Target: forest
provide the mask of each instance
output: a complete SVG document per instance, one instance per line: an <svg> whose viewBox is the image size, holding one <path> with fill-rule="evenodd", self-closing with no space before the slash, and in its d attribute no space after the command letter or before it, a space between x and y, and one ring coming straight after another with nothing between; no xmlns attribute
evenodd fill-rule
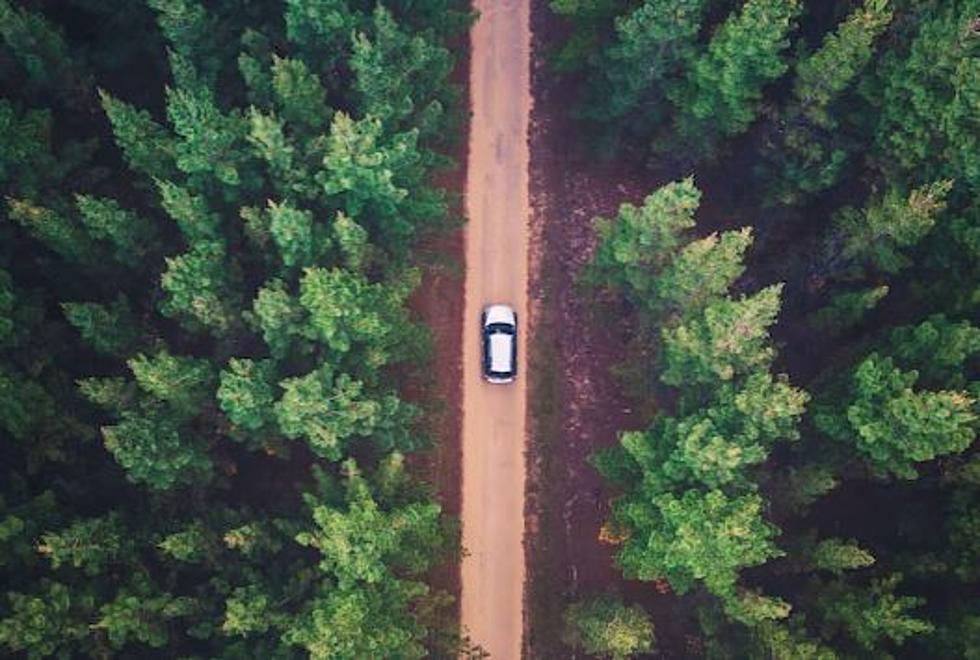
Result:
<svg viewBox="0 0 980 660"><path fill-rule="evenodd" d="M550 0L563 31L550 50L548 68L576 91L572 116L591 159L623 162L652 181L645 199L594 221L597 246L578 282L604 316L628 323L627 363L607 366L645 416L640 427L622 429L614 446L593 453L591 461L605 481L611 509L600 532L622 577L672 595L671 618L689 617L697 638L694 649L657 636L661 620L613 592L576 601L565 612L565 643L598 657L625 658L656 651L669 657L746 658L977 658L980 651L980 456L977 452L980 332L980 4L975 0L635 0ZM701 209L706 192L724 188L728 207Z"/></svg>
<svg viewBox="0 0 980 660"><path fill-rule="evenodd" d="M423 411L402 392L432 352L427 333L409 314L405 302L419 283L418 240L458 226L451 194L431 184L433 173L453 167L449 154L465 114L459 89L448 80L456 59L449 48L473 21L468 4L458 0L324 1L71 0L42 2L0 0L0 195L0 466L0 655L31 658L407 658L454 655L463 647L450 614L452 597L426 580L431 568L458 556L457 527L410 468L413 455L429 445Z"/></svg>
<svg viewBox="0 0 980 660"><path fill-rule="evenodd" d="M418 464L433 445L431 403L413 394L438 348L409 304L433 255L422 245L460 229L459 192L436 183L456 167L467 125L466 92L455 74L476 14L465 0L0 0L0 655L16 658L361 658L482 657L458 623L454 594L431 575L461 562L459 522L447 513ZM980 0L542 0L531 3L559 28L544 36L543 72L575 100L549 107L575 127L568 140L597 168L612 163L646 182L645 197L587 222L595 243L575 281L575 294L624 335L625 361L602 365L640 418L589 454L606 514L597 539L611 550L617 579L592 593L548 593L562 626L561 650L531 657L767 659L980 658L980 255Z"/></svg>

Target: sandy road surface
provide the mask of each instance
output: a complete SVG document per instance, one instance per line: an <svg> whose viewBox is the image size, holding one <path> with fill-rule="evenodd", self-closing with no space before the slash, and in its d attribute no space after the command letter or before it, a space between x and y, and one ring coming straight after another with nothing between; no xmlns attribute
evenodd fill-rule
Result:
<svg viewBox="0 0 980 660"><path fill-rule="evenodd" d="M465 306L463 349L463 434L462 523L463 544L469 555L462 561L462 623L473 640L499 660L518 660L521 656L523 620L524 561L525 403L525 353L528 217L528 119L530 108L529 65L529 0L473 0L480 17L472 31L470 85L472 115L470 133L466 204L467 208ZM479 317L483 305L494 302L509 303L517 310L519 324L518 379L511 385L491 385L482 381L480 366Z"/></svg>

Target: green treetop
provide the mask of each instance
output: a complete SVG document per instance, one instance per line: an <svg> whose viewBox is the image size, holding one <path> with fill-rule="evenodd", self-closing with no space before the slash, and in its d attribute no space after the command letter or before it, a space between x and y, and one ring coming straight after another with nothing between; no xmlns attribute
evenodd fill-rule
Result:
<svg viewBox="0 0 980 660"><path fill-rule="evenodd" d="M732 498L717 490L704 492L689 490L682 494L662 493L650 498L639 495L618 500L614 506L614 520L619 524L628 524L631 531L616 559L627 578L647 580L666 578L678 593L686 593L699 581L703 581L708 590L723 597L733 593L740 569L761 564L767 560L783 554L771 543L778 531L762 518L763 501L758 495L748 494Z"/></svg>
<svg viewBox="0 0 980 660"><path fill-rule="evenodd" d="M606 596L574 603L565 610L563 640L570 646L593 656L615 660L626 660L637 655L652 652L654 643L654 627L648 614L639 606L626 606L617 599Z"/></svg>
<svg viewBox="0 0 980 660"><path fill-rule="evenodd" d="M111 355L124 356L140 341L141 331L137 319L124 296L120 294L109 306L97 303L63 303L62 308L66 318L79 332L86 343L98 352Z"/></svg>
<svg viewBox="0 0 980 660"><path fill-rule="evenodd" d="M695 224L693 216L700 202L700 193L695 186L692 177L663 186L645 199L642 208L627 203L621 206L615 219L609 220L600 218L596 220L597 245L593 258L583 276L584 282L595 287L619 290L637 305L648 299L656 285L656 276L684 240Z"/></svg>
<svg viewBox="0 0 980 660"><path fill-rule="evenodd" d="M840 630L854 639L865 652L872 652L880 648L882 641L889 640L900 644L910 637L931 632L934 628L932 624L916 617L908 611L923 605L924 599L915 597L896 595L895 591L902 579L901 574L893 574L885 578L873 581L870 588L850 586L843 582L837 582L827 585L820 594L819 601L825 624L832 631Z"/></svg>
<svg viewBox="0 0 980 660"><path fill-rule="evenodd" d="M915 464L948 454L963 452L975 439L977 419L974 409L975 401L968 393L960 391L923 391L912 389L918 378L916 371L904 371L896 367L891 359L872 354L860 363L853 372L848 395L841 414L826 411L816 415L817 426L830 437L853 445L855 449L875 470L907 479L916 478Z"/></svg>
<svg viewBox="0 0 980 660"><path fill-rule="evenodd" d="M187 253L166 259L166 269L161 276L161 285L167 296L160 304L160 310L164 315L181 320L190 331L205 329L219 336L226 335L239 325L236 296L228 277L228 266L225 247L219 242L195 242Z"/></svg>
<svg viewBox="0 0 980 660"><path fill-rule="evenodd" d="M137 213L123 208L114 200L87 195L76 195L76 204L82 223L92 238L109 243L116 259L122 263L134 268L142 267L157 248L158 239L156 229L153 224Z"/></svg>
<svg viewBox="0 0 980 660"><path fill-rule="evenodd" d="M730 137L743 133L757 116L764 86L782 76L788 68L782 54L789 45L788 35L795 29L795 19L802 9L800 0L748 0L738 12L730 16L714 34L705 53L694 60L688 71L686 83L671 94L676 108L676 130L697 154L712 154L715 135Z"/></svg>
<svg viewBox="0 0 980 660"><path fill-rule="evenodd" d="M745 270L744 254L752 242L752 229L747 227L740 230L728 231L721 234L714 233L702 239L691 242L682 249L657 277L655 285L658 303L665 306L680 316L688 318L700 312L712 301L724 295Z"/></svg>
<svg viewBox="0 0 980 660"><path fill-rule="evenodd" d="M430 41L421 34L410 34L402 31L392 15L383 5L377 5L373 15L373 30L368 34L362 33L355 35L350 65L355 75L354 87L358 96L358 110L361 115L377 117L388 131L403 130L410 125L417 127L423 139L439 139L443 120L443 106L439 98L446 85L446 79L452 67L452 59L447 49Z"/></svg>
<svg viewBox="0 0 980 660"><path fill-rule="evenodd" d="M735 300L726 298L710 303L701 314L675 327L662 330L664 349L664 368L660 379L665 383L676 386L689 385L693 383L710 384L731 379L758 369L767 369L775 355L769 340L769 328L774 322L779 311L782 285L772 285L753 295Z"/></svg>
<svg viewBox="0 0 980 660"><path fill-rule="evenodd" d="M217 391L217 396L220 406L232 423L250 431L260 430L274 421L274 405L276 393L273 383L275 371L273 362L268 360L255 361L250 359L232 358L220 375L220 385Z"/></svg>

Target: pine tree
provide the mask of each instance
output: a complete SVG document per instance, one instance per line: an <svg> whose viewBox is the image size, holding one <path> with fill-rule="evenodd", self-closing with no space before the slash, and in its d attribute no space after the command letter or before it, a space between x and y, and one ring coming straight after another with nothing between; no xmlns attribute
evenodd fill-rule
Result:
<svg viewBox="0 0 980 660"><path fill-rule="evenodd" d="M662 187L646 198L642 207L625 204L621 205L616 218L611 220L598 218L595 222L598 243L592 259L582 277L587 285L597 288L609 288L619 291L636 304L648 299L656 285L656 276L666 264L694 226L693 215L700 203L700 194L691 177Z"/></svg>
<svg viewBox="0 0 980 660"><path fill-rule="evenodd" d="M751 296L735 300L726 298L718 300L708 305L701 314L675 327L665 328L662 333L664 348L664 368L660 379L665 383L677 386L696 383L709 384L732 379L759 369L767 369L775 354L769 343L769 327L774 323L779 310L782 285L772 285Z"/></svg>
<svg viewBox="0 0 980 660"><path fill-rule="evenodd" d="M947 454L963 452L975 439L977 417L974 411L975 400L965 391L924 391L912 389L918 378L916 371L904 371L896 367L892 359L871 354L854 369L848 395L840 413L825 411L816 417L817 427L833 439L849 443L877 471L912 480L918 475L914 465Z"/></svg>
<svg viewBox="0 0 980 660"><path fill-rule="evenodd" d="M856 147L843 138L832 107L855 81L874 55L874 42L893 20L888 0L865 0L864 4L847 17L823 42L820 48L797 64L793 86L793 98L774 118L777 128L762 153L768 163L763 169L768 200L786 204L795 204L834 185L840 178Z"/></svg>
<svg viewBox="0 0 980 660"><path fill-rule="evenodd" d="M563 640L570 646L597 657L625 660L638 654L652 652L654 643L654 626L646 612L639 606L626 606L613 597L606 596L574 603L565 610Z"/></svg>
<svg viewBox="0 0 980 660"><path fill-rule="evenodd" d="M676 110L675 129L691 151L701 155L712 155L719 137L732 137L745 131L757 116L764 86L782 76L789 67L781 55L789 44L788 35L795 27L795 19L803 8L799 0L748 0L737 13L730 16L714 34L706 52L695 59L688 70L685 84L670 93Z"/></svg>

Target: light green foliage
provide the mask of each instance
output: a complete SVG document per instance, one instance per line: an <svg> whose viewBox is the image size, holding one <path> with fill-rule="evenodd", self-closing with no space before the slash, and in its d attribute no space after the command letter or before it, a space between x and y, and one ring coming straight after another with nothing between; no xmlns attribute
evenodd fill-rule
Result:
<svg viewBox="0 0 980 660"><path fill-rule="evenodd" d="M225 613L221 628L224 634L246 636L252 634L263 634L272 626L278 622L272 612L273 605L270 596L254 585L236 588L226 600L225 605Z"/></svg>
<svg viewBox="0 0 980 660"><path fill-rule="evenodd" d="M148 221L137 213L122 208L115 200L84 195L76 195L76 204L83 224L91 237L111 244L115 258L130 267L139 267L144 263L156 247L157 239L155 227Z"/></svg>
<svg viewBox="0 0 980 660"><path fill-rule="evenodd" d="M371 368L381 367L400 355L398 344L406 335L406 330L410 324L401 306L407 294L394 286L368 282L363 275L339 269L329 270L315 268L306 270L300 284L300 302L309 314L309 325L317 339L336 352L342 354L358 349L364 364Z"/></svg>
<svg viewBox="0 0 980 660"><path fill-rule="evenodd" d="M42 535L36 551L50 560L52 567L56 569L62 566L71 566L77 569L81 569L88 575L93 576L103 573L107 566L120 559L128 551L129 541L123 537L123 529L118 515L113 513L103 517L77 521L67 527L55 532L49 531Z"/></svg>
<svg viewBox="0 0 980 660"><path fill-rule="evenodd" d="M748 377L742 387L737 390L728 384L721 386L716 403L690 417L678 421L675 426L668 418L664 426L665 436L656 440L674 449L661 468L664 473L679 481L688 475L697 482L713 487L733 482L742 482L746 467L763 462L776 441L797 439L799 435L796 428L808 398L804 391L791 387L784 378L775 382L768 373L758 372ZM655 471L656 467L649 464L648 470Z"/></svg>
<svg viewBox="0 0 980 660"><path fill-rule="evenodd" d="M12 652L25 652L30 660L35 660L55 656L76 641L85 638L89 633L84 616L91 605L90 598L83 598L81 603L73 602L71 593L66 585L46 579L41 580L38 591L35 595L11 592L6 592L10 607L8 616L0 621L0 643Z"/></svg>
<svg viewBox="0 0 980 660"><path fill-rule="evenodd" d="M317 131L326 125L333 114L326 101L326 92L316 75L310 72L302 60L283 58L273 55L272 74L272 88L277 106L281 115L288 123Z"/></svg>
<svg viewBox="0 0 980 660"><path fill-rule="evenodd" d="M290 439L305 438L315 453L330 460L339 460L347 443L355 437L367 437L375 434L372 439L381 446L389 448L400 438L385 431L394 431L410 412L394 395L372 400L365 392L363 384L346 374L333 375L329 367L325 365L305 376L287 379L279 383L284 392L280 401L275 404L276 417L282 433Z"/></svg>
<svg viewBox="0 0 980 660"><path fill-rule="evenodd" d="M271 59L272 46L268 36L248 26L241 36L241 51L237 60L239 72L247 88L249 101L253 104L251 110L255 109L270 109L272 100L272 82L268 64Z"/></svg>
<svg viewBox="0 0 980 660"><path fill-rule="evenodd" d="M919 324L895 328L890 335L890 354L900 364L917 370L924 381L940 386L961 388L967 385L966 374L972 359L980 353L980 329L966 321L954 322L939 314L930 317Z"/></svg>
<svg viewBox="0 0 980 660"><path fill-rule="evenodd" d="M275 370L272 361L232 358L220 375L220 385L217 392L219 404L232 423L250 431L257 431L272 422L274 418L275 391L273 385Z"/></svg>
<svg viewBox="0 0 980 660"><path fill-rule="evenodd" d="M701 314L675 327L664 329L662 333L664 348L664 368L660 379L665 383L677 386L699 383L706 384L729 380L756 370L769 368L775 353L769 342L769 328L774 322L779 310L782 285L772 285L751 296L736 300L725 298L710 303Z"/></svg>
<svg viewBox="0 0 980 660"><path fill-rule="evenodd" d="M205 483L213 466L201 442L187 433L179 430L175 422L160 412L139 413L128 411L123 413L120 422L101 428L106 448L126 471L132 481L145 484L154 490L166 490L185 483Z"/></svg>
<svg viewBox="0 0 980 660"><path fill-rule="evenodd" d="M171 176L175 170L176 147L172 136L144 110L139 110L130 104L119 100L104 91L99 90L102 106L111 124L115 139L130 167L145 176L165 179Z"/></svg>
<svg viewBox="0 0 980 660"><path fill-rule="evenodd" d="M639 654L652 652L654 643L654 627L648 614L638 605L626 606L613 597L606 596L570 604L563 613L564 624L563 641L570 646L593 656L615 660L625 660Z"/></svg>
<svg viewBox="0 0 980 660"><path fill-rule="evenodd" d="M875 470L913 480L917 475L914 465L944 455L962 452L974 441L977 417L974 411L975 399L961 391L920 391L912 389L918 378L917 372L898 369L891 359L872 354L860 363L853 372L848 396L843 405L843 414L824 412L816 416L817 427L835 440L849 443Z"/></svg>
<svg viewBox="0 0 980 660"><path fill-rule="evenodd" d="M677 593L685 593L702 580L710 592L721 596L732 595L740 569L761 564L782 554L771 542L778 531L762 518L763 499L753 493L732 498L717 490L704 492L689 490L680 495L668 492L649 497L638 494L625 497L614 504L614 521L631 529L628 536L616 559L627 578L646 580L666 578Z"/></svg>
<svg viewBox="0 0 980 660"><path fill-rule="evenodd" d="M857 265L866 262L886 273L894 274L911 263L901 250L916 244L930 231L939 215L946 207L945 199L952 186L951 181L941 181L912 190L907 196L894 189L888 191L880 201L873 202L861 211L848 207L840 211L835 221L835 234L830 241L840 242L840 254L845 263ZM828 246L828 251L835 249Z"/></svg>
<svg viewBox="0 0 980 660"><path fill-rule="evenodd" d="M384 247L402 250L418 225L435 223L446 217L446 207L441 195L426 188L419 176L424 159L417 146L418 130L386 135L380 120L370 116L356 121L343 112L336 112L333 117L323 159L323 169L315 178L327 195L338 196L346 213L371 231L372 237Z"/></svg>
<svg viewBox="0 0 980 660"><path fill-rule="evenodd" d="M361 582L372 584L390 582L396 574L421 575L432 563L443 541L440 507L432 502L412 502L386 511L374 497L367 482L358 474L352 460L344 464L348 474L346 508L339 509L310 501L315 529L300 533L296 538L301 545L317 548L321 556L320 569L336 577L341 588Z"/></svg>
<svg viewBox="0 0 980 660"><path fill-rule="evenodd" d="M894 177L923 183L942 178L953 178L975 192L980 189L980 115L976 111L980 90L980 76L977 72L976 38L976 3L971 0L954 0L933 8L923 16L918 30L907 53L893 52L880 64L880 74L884 87L881 97L876 99L879 115L875 142L883 167Z"/></svg>
<svg viewBox="0 0 980 660"><path fill-rule="evenodd" d="M90 267L101 262L101 252L81 227L63 214L35 204L29 201L7 198L8 217L21 226L34 237L62 257L74 263Z"/></svg>
<svg viewBox="0 0 980 660"><path fill-rule="evenodd" d="M620 441L624 451L642 472L645 485L666 490L686 485L716 487L728 484L745 485L745 469L765 460L774 443L783 440L795 440L800 436L796 428L808 398L806 393L790 386L784 377L775 381L768 373L758 372L749 376L737 389L730 384L720 386L714 402L700 405L694 414L681 418L659 417L649 432L628 432L621 435ZM600 461L601 471L615 469L615 465L603 465Z"/></svg>
<svg viewBox="0 0 980 660"><path fill-rule="evenodd" d="M323 242L318 234L315 239L312 212L291 207L288 203L278 203L268 200L269 231L280 252L283 262L287 268L312 266L317 249L323 247Z"/></svg>
<svg viewBox="0 0 980 660"><path fill-rule="evenodd" d="M215 538L203 524L195 522L180 531L169 534L162 538L157 544L157 548L166 555L183 562L197 562L208 557L213 554L217 546Z"/></svg>
<svg viewBox="0 0 980 660"><path fill-rule="evenodd" d="M426 629L410 614L414 604L427 593L426 587L419 583L392 579L375 585L359 585L326 590L311 601L306 611L291 620L291 625L282 636L283 642L304 648L312 660L331 660L337 658L397 658L407 660L426 657L427 653L423 644Z"/></svg>
<svg viewBox="0 0 980 660"><path fill-rule="evenodd" d="M788 35L795 29L795 20L802 8L800 0L748 0L737 12L729 17L714 34L705 53L695 59L688 71L686 83L670 95L676 107L676 130L695 152L709 155L714 148L712 135L733 136L743 133L757 116L764 86L782 76L788 67L781 54L789 45Z"/></svg>
<svg viewBox="0 0 980 660"><path fill-rule="evenodd" d="M736 596L726 596L723 603L726 614L734 620L749 626L754 627L789 617L792 608L790 604L779 598L767 596L756 590L741 589Z"/></svg>
<svg viewBox="0 0 980 660"><path fill-rule="evenodd" d="M813 549L811 557L814 566L818 569L828 571L839 577L846 570L847 571L867 567L875 563L875 558L871 553L860 547L856 541L832 538L822 540Z"/></svg>
<svg viewBox="0 0 980 660"><path fill-rule="evenodd" d="M597 219L595 225L598 242L594 255L583 276L585 283L593 287L618 289L636 303L647 300L655 289L657 274L664 266L695 224L693 216L700 202L700 193L695 186L692 177L663 186L646 198L642 207L623 204L614 220Z"/></svg>
<svg viewBox="0 0 980 660"><path fill-rule="evenodd" d="M702 239L690 242L677 254L658 276L655 283L656 295L659 303L675 313L687 317L693 316L705 308L711 301L724 295L745 269L743 261L745 252L752 243L752 231L749 227L720 234L714 233Z"/></svg>
<svg viewBox="0 0 980 660"><path fill-rule="evenodd" d="M66 318L79 332L86 343L98 352L111 355L123 356L140 340L141 332L137 320L129 306L127 299L121 294L108 306L97 303L62 303L62 309Z"/></svg>
<svg viewBox="0 0 980 660"><path fill-rule="evenodd" d="M819 309L811 315L809 321L821 331L830 335L838 335L860 324L867 312L875 308L878 304L887 294L890 288L886 285L871 288L835 294L828 305Z"/></svg>
<svg viewBox="0 0 980 660"><path fill-rule="evenodd" d="M160 311L166 316L183 321L189 330L205 329L219 336L226 335L238 325L239 321L236 309L236 298L227 279L228 268L225 249L220 242L196 242L187 253L166 259L166 269L161 277L161 284L167 296L160 304Z"/></svg>
<svg viewBox="0 0 980 660"><path fill-rule="evenodd" d="M178 185L171 182L157 179L156 184L160 195L162 207L177 224L187 242L192 245L197 242L214 241L222 241L222 230L220 218L209 209L206 201L203 196L193 194L187 187Z"/></svg>
<svg viewBox="0 0 980 660"><path fill-rule="evenodd" d="M115 598L101 607L99 613L100 618L93 624L92 628L105 631L113 648L120 649L132 642L138 642L154 648L163 648L169 640L169 625L173 619L190 616L198 611L197 602L192 598L176 596L165 592L156 592L147 580L137 578L132 586L123 588Z"/></svg>
<svg viewBox="0 0 980 660"><path fill-rule="evenodd" d="M374 10L372 32L355 34L350 66L355 75L354 87L358 94L358 110L361 115L377 117L388 131L404 129L410 120L424 138L438 137L442 123L443 107L438 97L453 64L448 49L429 41L424 35L406 33L400 29L390 11L379 5Z"/></svg>
<svg viewBox="0 0 980 660"><path fill-rule="evenodd" d="M894 594L902 578L901 574L893 574L883 579L873 581L870 588L849 586L841 582L832 583L825 588L820 595L821 606L826 625L846 631L864 649L869 652L879 648L882 641L887 640L900 644L910 637L930 633L934 628L931 623L913 616L909 611L923 604L925 599Z"/></svg>
<svg viewBox="0 0 980 660"><path fill-rule="evenodd" d="M288 353L296 340L306 334L306 315L302 306L286 289L285 282L274 278L259 290L253 303L252 313L248 317L250 321L261 333L273 357L282 358Z"/></svg>
<svg viewBox="0 0 980 660"><path fill-rule="evenodd" d="M140 388L157 399L167 403L174 412L184 417L190 417L200 412L202 406L212 398L215 379L213 368L208 360L183 356L173 356L164 349L151 356L140 354L126 361Z"/></svg>
<svg viewBox="0 0 980 660"><path fill-rule="evenodd" d="M344 258L345 266L352 271L360 271L366 266L371 247L369 243L367 231L359 224L339 211L333 225L333 233L334 239Z"/></svg>
<svg viewBox="0 0 980 660"><path fill-rule="evenodd" d="M106 409L114 414L119 415L125 410L131 407L135 399L136 389L135 383L125 378L119 377L91 377L78 380L78 388L81 395L88 400Z"/></svg>
<svg viewBox="0 0 980 660"><path fill-rule="evenodd" d="M267 163L273 178L277 181L288 180L291 169L293 165L295 149L286 138L283 122L274 115L264 114L253 107L248 110L249 132L246 139L253 147L257 155Z"/></svg>

